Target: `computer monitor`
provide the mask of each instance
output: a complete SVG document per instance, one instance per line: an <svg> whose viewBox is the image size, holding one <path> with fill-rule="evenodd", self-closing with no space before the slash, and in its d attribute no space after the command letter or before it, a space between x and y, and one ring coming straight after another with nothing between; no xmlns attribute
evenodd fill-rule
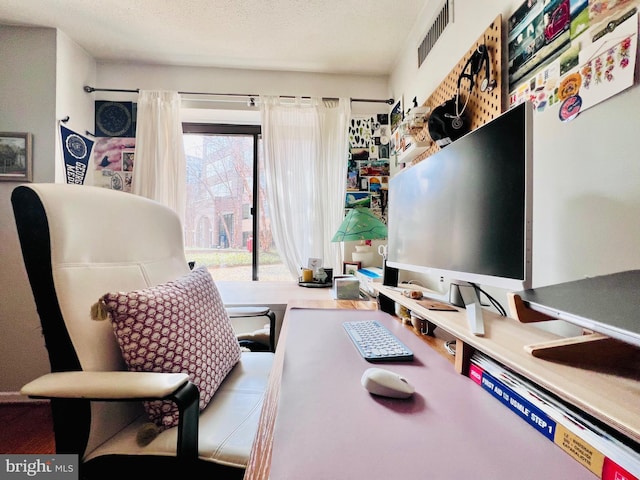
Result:
<svg viewBox="0 0 640 480"><path fill-rule="evenodd" d="M514 107L486 124L474 130L417 164L398 173L390 179L388 211L388 266L400 269L443 276L453 283L464 282L497 287L514 291L529 288L531 284L532 148L532 105L527 102Z"/></svg>

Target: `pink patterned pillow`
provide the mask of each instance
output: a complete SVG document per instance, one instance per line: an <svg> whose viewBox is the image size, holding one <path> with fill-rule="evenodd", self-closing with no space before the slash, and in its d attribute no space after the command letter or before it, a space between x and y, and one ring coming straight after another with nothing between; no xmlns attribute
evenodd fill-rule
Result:
<svg viewBox="0 0 640 480"><path fill-rule="evenodd" d="M200 394L200 410L204 409L224 379L240 358L240 348L217 288L206 267L199 267L174 281L153 287L130 292L107 293L101 299L109 315L125 361L130 371L188 373L192 382L198 387ZM158 427L165 429L178 424L178 410L171 401L147 401L144 405L150 418Z"/></svg>

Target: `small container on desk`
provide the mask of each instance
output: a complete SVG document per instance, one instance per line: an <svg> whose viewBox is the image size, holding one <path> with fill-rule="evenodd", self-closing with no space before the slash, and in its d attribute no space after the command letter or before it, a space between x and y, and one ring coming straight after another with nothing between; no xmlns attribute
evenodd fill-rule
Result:
<svg viewBox="0 0 640 480"><path fill-rule="evenodd" d="M302 287L313 288L327 288L332 287L332 281L321 281L313 279L311 280L313 281L304 281L302 277L298 277L298 285Z"/></svg>

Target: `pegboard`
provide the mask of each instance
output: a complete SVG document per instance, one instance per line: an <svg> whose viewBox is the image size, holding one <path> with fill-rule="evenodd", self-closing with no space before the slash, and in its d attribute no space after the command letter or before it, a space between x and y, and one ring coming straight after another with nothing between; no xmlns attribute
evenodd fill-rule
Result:
<svg viewBox="0 0 640 480"><path fill-rule="evenodd" d="M497 80L494 90L482 92L479 87L480 82L484 79L484 71L479 74L475 87L471 93L465 113L470 122L470 129L474 130L503 113L502 77L502 17L500 14L485 31L481 37L475 42L467 53L425 102L423 105L430 107L431 111L456 95L459 76L470 57L482 43L486 43L490 59L490 70L491 78ZM413 165L437 152L440 148L434 143L423 153L412 161ZM431 140L426 124L421 130L411 133L420 141ZM462 95L466 95L466 91L462 91Z"/></svg>

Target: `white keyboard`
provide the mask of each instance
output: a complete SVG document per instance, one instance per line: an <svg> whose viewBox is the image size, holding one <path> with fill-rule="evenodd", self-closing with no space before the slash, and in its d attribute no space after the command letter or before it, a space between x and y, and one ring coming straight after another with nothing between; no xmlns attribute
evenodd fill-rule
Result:
<svg viewBox="0 0 640 480"><path fill-rule="evenodd" d="M352 341L363 358L370 362L397 361L409 361L413 359L413 352L407 347L393 334L388 329L378 322L373 321L364 321L344 322L343 326Z"/></svg>

